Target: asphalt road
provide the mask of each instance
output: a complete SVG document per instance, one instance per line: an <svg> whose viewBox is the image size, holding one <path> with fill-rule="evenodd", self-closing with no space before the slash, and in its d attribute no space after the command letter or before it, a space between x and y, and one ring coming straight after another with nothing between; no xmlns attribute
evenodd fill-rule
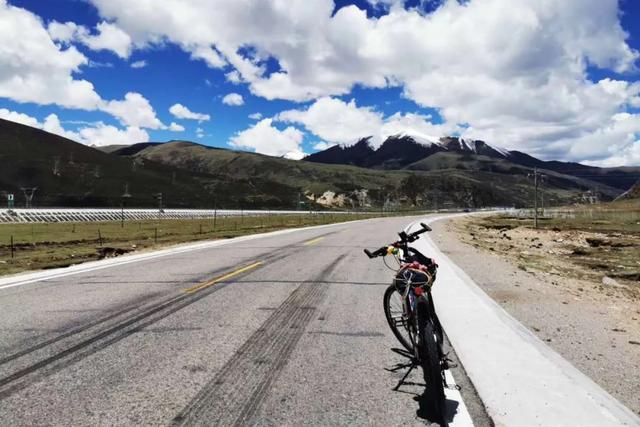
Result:
<svg viewBox="0 0 640 427"><path fill-rule="evenodd" d="M380 260L368 260L362 252L363 247L375 248L395 239L396 233L416 218L394 218L370 220L280 234L166 256L0 289L0 424L5 425L219 425L242 424L265 425L398 425L429 424L429 415L425 411L419 370L409 378L417 385L405 385L398 391L392 390L403 373L384 370L405 361L389 349L399 346L386 323L382 309L382 295L392 276ZM461 368L453 371L476 425L488 422ZM455 424L462 406L449 401L450 419Z"/></svg>

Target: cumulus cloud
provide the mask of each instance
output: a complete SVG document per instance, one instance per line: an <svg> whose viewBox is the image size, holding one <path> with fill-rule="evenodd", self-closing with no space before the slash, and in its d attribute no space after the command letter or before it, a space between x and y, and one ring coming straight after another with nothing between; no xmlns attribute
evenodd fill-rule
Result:
<svg viewBox="0 0 640 427"><path fill-rule="evenodd" d="M97 24L96 27L97 34L92 34L87 27L70 22L62 23L55 21L51 21L47 28L50 35L53 40L65 43L77 42L82 44L93 50L107 50L124 59L128 58L131 52L132 44L131 37L116 25L104 21Z"/></svg>
<svg viewBox="0 0 640 427"><path fill-rule="evenodd" d="M209 121L211 116L207 114L197 113L193 112L183 105L178 102L170 107L169 112L177 118L180 119L185 119L196 120L200 122L205 121Z"/></svg>
<svg viewBox="0 0 640 427"><path fill-rule="evenodd" d="M149 135L145 130L135 127L128 127L124 129L120 129L114 126L99 123L94 127L81 128L78 132L82 138L79 142L89 145L100 146L116 144L120 144L129 145L135 143L149 141Z"/></svg>
<svg viewBox="0 0 640 427"><path fill-rule="evenodd" d="M147 61L143 60L139 60L139 61L132 62L130 66L132 67L130 68L138 69L146 67L148 65Z"/></svg>
<svg viewBox="0 0 640 427"><path fill-rule="evenodd" d="M305 155L300 146L304 136L303 132L291 126L281 130L275 127L271 118L265 118L243 131L236 133L231 139L229 143L231 146L242 149L251 149L258 153L275 156L281 156L292 159L301 159Z"/></svg>
<svg viewBox="0 0 640 427"><path fill-rule="evenodd" d="M401 87L405 96L423 106L437 108L446 123L469 125L469 135L485 139L496 138L504 145L572 159L573 151L545 149L563 138L575 139L584 134L604 135L602 130L611 126L613 116L637 101L638 91L631 85L609 91L611 87L625 85L620 81L591 81L587 69L592 66L623 72L634 70L639 54L627 44L627 35L620 24L618 0L567 0L560 2L532 0L493 0L445 1L431 12L403 8L401 0L370 0L372 4L389 10L381 17L371 17L356 6L343 7L336 11L332 0L313 0L283 3L265 0L259 8L247 8L243 2L215 1L188 2L177 10L171 2L112 0L91 0L103 17L116 23L139 43L174 42L197 58L203 50L215 53L215 65L232 67L226 78L233 82L248 82L251 92L265 98L304 101L331 96L348 94L355 85L376 88ZM277 62L280 69L267 71L266 60ZM607 141L600 141L600 155L607 156Z"/></svg>
<svg viewBox="0 0 640 427"><path fill-rule="evenodd" d="M328 149L329 148L336 145L337 144L335 144L330 143L322 141L314 144L313 147L315 150L319 150L319 151Z"/></svg>
<svg viewBox="0 0 640 427"><path fill-rule="evenodd" d="M244 104L244 100L242 96L240 94L236 93L230 93L226 95L222 98L222 100L223 104L231 106L240 106Z"/></svg>
<svg viewBox="0 0 640 427"><path fill-rule="evenodd" d="M154 110L148 100L138 93L130 92L125 95L124 101L110 101L106 103L102 109L116 117L123 125L135 127L142 127L152 129L161 129L166 127L157 117Z"/></svg>
<svg viewBox="0 0 640 427"><path fill-rule="evenodd" d="M94 89L93 85L85 80L77 79L73 76L81 71L80 67L92 65L74 46L63 48L53 42L52 37L66 43L84 34L84 30L72 23L62 24L53 22L49 27L49 33L44 27L40 19L26 10L8 5L5 0L0 0L0 40L12 40L0 49L0 96L19 102L31 102L42 105L55 104L63 107L87 110L101 110L113 115L123 124L132 128L143 127L158 129L164 126L157 118L151 105L142 95L132 92L127 94L124 100L104 100ZM108 45L108 41L119 39L113 25L102 22L98 27L99 34L95 36L87 36L86 42L97 48Z"/></svg>
<svg viewBox="0 0 640 427"><path fill-rule="evenodd" d="M173 122L169 125L168 129L171 131L177 132L181 132L185 130L184 126L174 122Z"/></svg>
<svg viewBox="0 0 640 427"><path fill-rule="evenodd" d="M437 141L440 136L450 134L459 129L449 125L439 125L431 123L429 116L412 113L403 114L398 112L386 118L381 112L369 107L357 107L355 100L347 102L337 98L324 97L317 100L306 109L302 110L290 110L279 113L275 118L279 121L302 124L310 132L322 139L325 143L350 145L365 137L371 137L370 142L374 147L378 147L388 136L400 134L409 134L422 141Z"/></svg>
<svg viewBox="0 0 640 427"><path fill-rule="evenodd" d="M33 127L41 127L37 119L26 114L13 111L9 110L5 108L0 108L0 118Z"/></svg>
<svg viewBox="0 0 640 427"><path fill-rule="evenodd" d="M39 18L26 10L9 5L5 0L0 0L0 39L4 40L2 49L0 49L0 97L8 98L18 102L32 102L40 104L56 104L66 107L93 110L97 108L101 100L90 81L75 78L74 73L80 72L80 67L88 64L87 58L72 46L64 49L54 44Z"/></svg>
<svg viewBox="0 0 640 427"><path fill-rule="evenodd" d="M225 74L225 77L228 82L235 84L240 84L242 81L240 74L236 69Z"/></svg>
<svg viewBox="0 0 640 427"><path fill-rule="evenodd" d="M46 131L72 140L86 145L101 146L116 144L123 144L127 145L140 142L145 142L149 140L149 135L145 130L134 126L130 126L123 129L100 122L82 126L75 131L65 129L62 125L57 115L53 114L48 115L43 122L38 121L37 119L28 115L5 109L0 109L0 117L9 120L20 123Z"/></svg>
<svg viewBox="0 0 640 427"><path fill-rule="evenodd" d="M260 120L262 118L262 114L260 112L256 112L249 115L248 117L253 120Z"/></svg>

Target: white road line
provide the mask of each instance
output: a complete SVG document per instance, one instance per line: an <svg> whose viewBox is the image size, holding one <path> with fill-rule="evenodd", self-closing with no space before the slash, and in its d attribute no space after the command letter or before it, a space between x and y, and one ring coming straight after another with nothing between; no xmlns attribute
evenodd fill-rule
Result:
<svg viewBox="0 0 640 427"><path fill-rule="evenodd" d="M446 399L457 402L458 404L457 408L452 420L452 421L447 424L452 427L466 427L474 425L465 403L460 392L456 386L456 384L452 374L451 374L450 370L445 370L445 377L449 387L445 389L445 393Z"/></svg>

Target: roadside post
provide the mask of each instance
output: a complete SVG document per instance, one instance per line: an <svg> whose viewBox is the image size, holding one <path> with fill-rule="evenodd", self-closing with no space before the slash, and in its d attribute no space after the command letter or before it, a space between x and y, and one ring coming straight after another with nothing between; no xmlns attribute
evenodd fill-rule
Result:
<svg viewBox="0 0 640 427"><path fill-rule="evenodd" d="M14 195L12 194L7 194L7 205L8 209L13 209L14 207L14 201L15 203Z"/></svg>

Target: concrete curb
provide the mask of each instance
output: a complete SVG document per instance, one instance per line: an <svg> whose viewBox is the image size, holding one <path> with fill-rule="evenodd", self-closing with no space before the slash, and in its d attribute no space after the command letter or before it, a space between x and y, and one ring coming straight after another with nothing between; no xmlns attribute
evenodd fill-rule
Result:
<svg viewBox="0 0 640 427"><path fill-rule="evenodd" d="M441 253L431 239L424 237L414 244L419 250L434 257L439 265L438 278L433 290L437 310L451 343L491 417L497 425L518 426L640 426L640 418L544 343L494 301L464 272L445 255ZM438 217L423 220L430 223L446 217Z"/></svg>

